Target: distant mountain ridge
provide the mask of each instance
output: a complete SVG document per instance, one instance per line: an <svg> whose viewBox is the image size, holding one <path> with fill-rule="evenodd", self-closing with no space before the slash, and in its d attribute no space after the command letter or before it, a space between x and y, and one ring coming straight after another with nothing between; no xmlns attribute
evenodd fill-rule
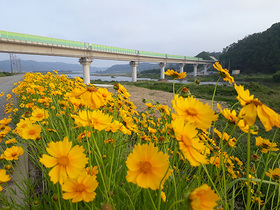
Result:
<svg viewBox="0 0 280 210"><path fill-rule="evenodd" d="M128 73L132 71L132 67L128 64L117 64L112 66L102 73ZM137 71L140 72L144 70L156 69L160 69L160 68L159 64L148 63L142 62L144 63L139 63L139 65L137 67ZM169 68L169 64L167 64L166 68Z"/></svg>
<svg viewBox="0 0 280 210"><path fill-rule="evenodd" d="M60 62L40 62L29 60L21 60L20 62L21 68L23 72L31 72L36 71L34 72L43 71L50 71L54 70L61 71L72 71L74 72L81 71L82 73L83 69L82 65L78 64L71 64ZM0 61L0 71L3 71L10 72L11 68L10 60L3 60L5 61ZM103 68L99 68L92 66L90 66L90 71L92 72L101 71L105 69Z"/></svg>

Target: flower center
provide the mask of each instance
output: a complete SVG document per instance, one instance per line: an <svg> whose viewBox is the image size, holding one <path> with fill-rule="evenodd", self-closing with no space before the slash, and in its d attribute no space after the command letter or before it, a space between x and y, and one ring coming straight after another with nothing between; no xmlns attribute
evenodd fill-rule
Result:
<svg viewBox="0 0 280 210"><path fill-rule="evenodd" d="M30 130L29 133L29 135L33 135L37 132L34 130Z"/></svg>
<svg viewBox="0 0 280 210"><path fill-rule="evenodd" d="M87 91L92 92L96 92L97 90L97 89L93 87L89 87L88 86Z"/></svg>
<svg viewBox="0 0 280 210"><path fill-rule="evenodd" d="M69 158L67 156L63 156L59 158L58 161L59 165L66 166L69 164Z"/></svg>
<svg viewBox="0 0 280 210"><path fill-rule="evenodd" d="M263 143L262 146L264 149L269 149L270 147L270 145L265 143Z"/></svg>
<svg viewBox="0 0 280 210"><path fill-rule="evenodd" d="M144 162L142 163L141 161L140 165L141 163L140 167L143 173L148 173L150 170L152 166L150 162Z"/></svg>
<svg viewBox="0 0 280 210"><path fill-rule="evenodd" d="M44 115L45 114L39 113L37 114L37 118L42 118Z"/></svg>
<svg viewBox="0 0 280 210"><path fill-rule="evenodd" d="M194 108L191 107L186 110L186 111L188 115L195 116L198 114L197 110Z"/></svg>
<svg viewBox="0 0 280 210"><path fill-rule="evenodd" d="M17 156L17 154L18 153L14 152L10 155L13 157Z"/></svg>
<svg viewBox="0 0 280 210"><path fill-rule="evenodd" d="M82 192L85 188L86 187L82 184L77 184L75 188L75 191L78 192Z"/></svg>

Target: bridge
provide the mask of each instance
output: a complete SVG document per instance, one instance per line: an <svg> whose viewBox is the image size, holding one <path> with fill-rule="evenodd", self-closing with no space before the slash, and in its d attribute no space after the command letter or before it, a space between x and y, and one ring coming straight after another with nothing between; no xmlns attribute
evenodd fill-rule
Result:
<svg viewBox="0 0 280 210"><path fill-rule="evenodd" d="M75 41L66 40L33 35L11 32L0 30L0 52L9 53L43 55L51 56L74 57L80 58L79 61L83 68L83 76L85 85L90 83L90 74L89 67L93 60L94 59L129 61L129 63L132 68L132 82L137 82L137 67L140 62L149 62L158 63L161 68L161 81L165 78L164 72L167 63L179 63L180 68L180 72L183 72L183 68L185 64L193 64L195 78L197 75L197 66L201 63L204 67L204 72L206 73L208 67L216 61L210 60L204 60L201 58L166 54L143 51L108 46Z"/></svg>

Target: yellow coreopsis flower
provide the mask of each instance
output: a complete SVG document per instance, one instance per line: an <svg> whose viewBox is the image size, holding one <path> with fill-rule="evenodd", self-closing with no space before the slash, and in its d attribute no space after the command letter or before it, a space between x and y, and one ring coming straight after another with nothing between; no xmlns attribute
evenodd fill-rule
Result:
<svg viewBox="0 0 280 210"><path fill-rule="evenodd" d="M227 69L223 69L221 65L220 66L219 62L215 62L215 64L213 64L213 67L220 72L217 73L222 77L224 81L228 81L230 84L234 83L234 78L231 76L230 75L228 70Z"/></svg>
<svg viewBox="0 0 280 210"><path fill-rule="evenodd" d="M105 105L105 101L104 99L98 90L94 87L91 86L87 88L76 88L71 92L72 96L76 97L81 99L81 103L90 108L95 109Z"/></svg>
<svg viewBox="0 0 280 210"><path fill-rule="evenodd" d="M256 137L256 146L260 147L261 148L261 152L266 153L269 151L277 151L280 149L275 147L277 147L277 144L276 143L272 143L267 139L263 139L263 138L259 136L260 137Z"/></svg>
<svg viewBox="0 0 280 210"><path fill-rule="evenodd" d="M34 124L29 124L31 125L27 125L24 129L22 129L21 137L24 139L28 139L37 140L41 138L40 136L41 132L41 130L42 130L40 125Z"/></svg>
<svg viewBox="0 0 280 210"><path fill-rule="evenodd" d="M221 106L218 102L217 104L217 107L222 115L230 122L234 124L236 124L238 122L239 118L236 116L237 114L235 110L230 110L227 108L222 110Z"/></svg>
<svg viewBox="0 0 280 210"><path fill-rule="evenodd" d="M1 120L0 121L0 125L8 125L12 120L12 118L5 118Z"/></svg>
<svg viewBox="0 0 280 210"><path fill-rule="evenodd" d="M1 184L7 182L10 181L11 178L9 174L8 176L6 173L6 170L4 169L0 169L0 185ZM1 185L0 186L0 191L1 193L2 189Z"/></svg>
<svg viewBox="0 0 280 210"><path fill-rule="evenodd" d="M126 179L129 182L136 184L140 187L145 188L150 188L153 190L155 190L163 187L165 180L170 176L172 171L169 168L168 155L158 151L158 148L151 143L142 145L136 144L133 150L127 157L126 164L128 168ZM160 185L161 180L162 181L161 186Z"/></svg>
<svg viewBox="0 0 280 210"><path fill-rule="evenodd" d="M18 143L16 142L18 141L14 138L10 139L9 139L5 141L6 146L8 144Z"/></svg>
<svg viewBox="0 0 280 210"><path fill-rule="evenodd" d="M27 118L25 119L20 119L20 121L21 122L17 123L16 127L17 126L15 130L21 137L22 134L22 130L29 125L32 125L33 123L34 122L29 119L31 118Z"/></svg>
<svg viewBox="0 0 280 210"><path fill-rule="evenodd" d="M4 152L4 156L6 160L18 160L18 157L24 153L24 149L22 147L14 146L10 147L12 148L7 148Z"/></svg>
<svg viewBox="0 0 280 210"><path fill-rule="evenodd" d="M248 133L249 131L250 130L250 133L254 134L254 135L258 134L258 129L252 129L248 129L250 128L248 124L245 124L244 120L242 119L240 119L237 124L240 129L241 130L245 133Z"/></svg>
<svg viewBox="0 0 280 210"><path fill-rule="evenodd" d="M167 75L173 78L174 79L182 79L186 77L186 75L187 77L186 72L178 73L178 72L171 69L168 69L165 73L165 75Z"/></svg>
<svg viewBox="0 0 280 210"><path fill-rule="evenodd" d="M50 155L43 154L42 158L40 158L40 162L48 168L52 168L49 173L50 178L51 176L51 180L55 185L58 181L61 185L65 179L69 176L69 178L76 178L80 174L82 170L88 162L88 159L84 153L84 147L76 145L72 149L72 142L69 142L67 138L62 141L56 142L52 142L48 143L46 150Z"/></svg>
<svg viewBox="0 0 280 210"><path fill-rule="evenodd" d="M206 155L201 154L198 150L200 151L204 151L206 150L206 146L202 143L201 143L199 138L197 136L198 131L197 131L195 126L192 124L188 123L184 124L184 119L180 118L178 118L173 121L172 122L172 126L174 130L176 138L179 142L179 147L183 154L185 158L189 161L192 166L198 166L201 164L207 164L208 162Z"/></svg>
<svg viewBox="0 0 280 210"><path fill-rule="evenodd" d="M125 87L119 83L116 83L114 86L114 87L120 94L124 96L125 99L126 97L126 99L130 97L130 95L127 91Z"/></svg>
<svg viewBox="0 0 280 210"><path fill-rule="evenodd" d="M81 175L75 178L70 178L66 179L64 183L62 185L62 191L66 191L62 194L63 199L69 200L67 199L72 199L72 203L74 203L82 201L89 202L94 200L96 195L95 191L98 185L98 183L96 179L96 176L91 176L85 173L82 173Z"/></svg>
<svg viewBox="0 0 280 210"><path fill-rule="evenodd" d="M280 181L280 168L275 168L274 170L270 169L269 168L269 172L265 172L265 174L274 180L278 181L279 183Z"/></svg>
<svg viewBox="0 0 280 210"><path fill-rule="evenodd" d="M236 84L234 85L236 92L237 90L238 95L236 98L238 99L242 107L241 111L240 112L238 117L243 118L245 125L253 126L255 122L257 116L258 116L266 130L267 131L271 130L272 128L275 124L275 116L277 116L277 113L268 107L263 104L256 98L254 98L254 95L250 95L250 94L249 90L244 90L244 86L241 85L237 86Z"/></svg>
<svg viewBox="0 0 280 210"><path fill-rule="evenodd" d="M105 114L100 110L90 111L84 110L78 112L78 116L74 115L71 116L75 119L75 124L79 127L85 127L89 126L93 127L99 131L107 129L109 127L110 127L112 120L113 117Z"/></svg>
<svg viewBox="0 0 280 210"><path fill-rule="evenodd" d="M99 171L98 172L98 167L96 166L92 167L92 166L85 168L85 171L88 175L93 176L97 175Z"/></svg>
<svg viewBox="0 0 280 210"><path fill-rule="evenodd" d="M193 98L193 96L190 96L186 98L180 97L177 96L179 95L175 95L174 99L172 101L173 107L176 113L173 115L176 117L181 117L186 121L193 124L198 128L203 129L208 129L211 125L212 122L217 120L219 115L215 115L215 113L211 108L209 104L204 104L197 99Z"/></svg>
<svg viewBox="0 0 280 210"><path fill-rule="evenodd" d="M193 210L212 210L217 205L217 201L221 200L220 199L218 195L206 184L201 185L203 186L197 188L191 192L189 198L191 202L192 203L190 203Z"/></svg>

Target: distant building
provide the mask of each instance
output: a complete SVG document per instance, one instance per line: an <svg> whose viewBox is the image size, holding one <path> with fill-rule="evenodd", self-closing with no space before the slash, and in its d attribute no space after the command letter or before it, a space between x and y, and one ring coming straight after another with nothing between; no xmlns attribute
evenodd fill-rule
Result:
<svg viewBox="0 0 280 210"><path fill-rule="evenodd" d="M232 75L236 75L240 74L240 70L232 70Z"/></svg>

